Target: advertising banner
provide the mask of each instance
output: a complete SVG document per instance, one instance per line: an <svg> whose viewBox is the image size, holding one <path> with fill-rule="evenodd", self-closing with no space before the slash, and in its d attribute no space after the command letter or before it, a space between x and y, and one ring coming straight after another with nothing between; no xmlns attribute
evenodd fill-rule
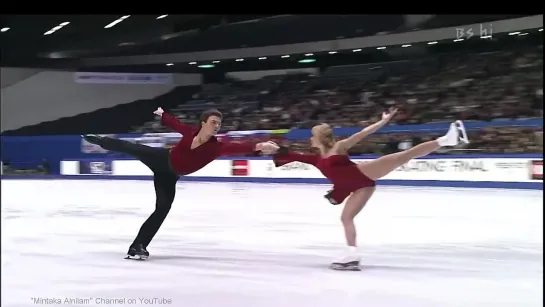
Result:
<svg viewBox="0 0 545 307"><path fill-rule="evenodd" d="M112 173L112 165L111 161L80 161L79 164L79 168L80 174L85 175L111 175Z"/></svg>
<svg viewBox="0 0 545 307"><path fill-rule="evenodd" d="M248 176L249 174L249 164L248 160L232 160L231 167L231 175L234 176Z"/></svg>
<svg viewBox="0 0 545 307"><path fill-rule="evenodd" d="M530 172L532 181L533 180L543 180L543 160L532 160L531 163L531 172Z"/></svg>
<svg viewBox="0 0 545 307"><path fill-rule="evenodd" d="M140 84L138 85L147 84L172 84L172 74L158 73L119 73L97 72L75 72L74 77L76 83L91 84Z"/></svg>

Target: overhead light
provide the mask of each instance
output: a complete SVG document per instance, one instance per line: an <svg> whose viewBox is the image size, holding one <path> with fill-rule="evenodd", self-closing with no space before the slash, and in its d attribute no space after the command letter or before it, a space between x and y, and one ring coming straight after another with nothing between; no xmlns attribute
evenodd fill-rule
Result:
<svg viewBox="0 0 545 307"><path fill-rule="evenodd" d="M463 40L465 39L460 39L462 38L453 40L455 42L465 41Z"/></svg>
<svg viewBox="0 0 545 307"><path fill-rule="evenodd" d="M43 35L48 35L52 34L65 26L71 23L69 22L63 22L58 25L45 32Z"/></svg>
<svg viewBox="0 0 545 307"><path fill-rule="evenodd" d="M541 32L543 31L543 30L542 28L537 31Z"/></svg>
<svg viewBox="0 0 545 307"><path fill-rule="evenodd" d="M405 44L400 47L403 47L404 48L412 46L411 44Z"/></svg>
<svg viewBox="0 0 545 307"><path fill-rule="evenodd" d="M301 59L303 60L299 60L298 63L312 63L317 61L314 59Z"/></svg>
<svg viewBox="0 0 545 307"><path fill-rule="evenodd" d="M524 36L530 34L528 33L525 32L518 34L518 36Z"/></svg>
<svg viewBox="0 0 545 307"><path fill-rule="evenodd" d="M11 29L9 27L5 27L0 30L2 32L6 32Z"/></svg>
<svg viewBox="0 0 545 307"><path fill-rule="evenodd" d="M490 35L486 35L488 36L482 36L481 39L489 39L493 37Z"/></svg>
<svg viewBox="0 0 545 307"><path fill-rule="evenodd" d="M126 19L130 17L130 15L127 15L123 16L115 20L104 27L105 28L110 28L121 22Z"/></svg>
<svg viewBox="0 0 545 307"><path fill-rule="evenodd" d="M57 31L57 30L61 28L60 26L57 26L45 32L43 35L48 35L52 34Z"/></svg>
<svg viewBox="0 0 545 307"><path fill-rule="evenodd" d="M308 53L306 54L304 55L306 56L313 56L313 53Z"/></svg>
<svg viewBox="0 0 545 307"><path fill-rule="evenodd" d="M281 56L281 58L288 58L291 56L289 55L285 55Z"/></svg>
<svg viewBox="0 0 545 307"><path fill-rule="evenodd" d="M200 65L197 67L202 68L211 68L215 67L215 65L209 64L203 64L205 65Z"/></svg>
<svg viewBox="0 0 545 307"><path fill-rule="evenodd" d="M356 49L352 50L352 52L359 52L363 50L361 49Z"/></svg>
<svg viewBox="0 0 545 307"><path fill-rule="evenodd" d="M211 63L220 63L220 61L218 60L216 60Z"/></svg>
<svg viewBox="0 0 545 307"><path fill-rule="evenodd" d="M517 35L521 33L517 31L518 32L510 32L508 35L512 36L510 35Z"/></svg>
<svg viewBox="0 0 545 307"><path fill-rule="evenodd" d="M437 41L434 41L426 43L429 45L433 45L439 43Z"/></svg>
<svg viewBox="0 0 545 307"><path fill-rule="evenodd" d="M236 59L237 62L240 62L245 60L241 58L240 59Z"/></svg>
<svg viewBox="0 0 545 307"><path fill-rule="evenodd" d="M166 66L172 66L175 64L171 63L167 63Z"/></svg>
<svg viewBox="0 0 545 307"><path fill-rule="evenodd" d="M262 60L264 60L268 58L266 57L260 57L257 59Z"/></svg>
<svg viewBox="0 0 545 307"><path fill-rule="evenodd" d="M378 50L382 50L387 48L383 46L381 47L377 47L376 49Z"/></svg>
<svg viewBox="0 0 545 307"><path fill-rule="evenodd" d="M190 62L187 64L191 65L195 65L198 63L196 62Z"/></svg>
<svg viewBox="0 0 545 307"><path fill-rule="evenodd" d="M156 18L157 19L161 19L166 17L169 15L161 15Z"/></svg>
<svg viewBox="0 0 545 307"><path fill-rule="evenodd" d="M335 54L338 52L336 51L330 51L327 53L331 54Z"/></svg>
<svg viewBox="0 0 545 307"><path fill-rule="evenodd" d="M123 21L121 20L123 19L118 19L114 21L105 26L104 28L110 28Z"/></svg>

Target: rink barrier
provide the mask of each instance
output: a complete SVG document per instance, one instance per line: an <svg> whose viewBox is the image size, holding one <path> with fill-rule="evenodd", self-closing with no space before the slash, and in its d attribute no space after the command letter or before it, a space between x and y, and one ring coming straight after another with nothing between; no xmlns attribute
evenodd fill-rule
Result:
<svg viewBox="0 0 545 307"><path fill-rule="evenodd" d="M437 155L413 160L378 181L380 185L448 187L487 188L543 189L542 155L527 155L464 155L454 156ZM282 183L323 184L329 183L318 170L312 166L296 162L277 168L269 157L240 157L238 158L223 158L212 162L202 169L190 175L182 177L180 181ZM136 160L104 159L84 159L86 160L62 161L60 167L62 176L35 176L27 175L17 176L11 175L1 177L5 179L89 179L112 180L150 180L153 173L142 163ZM369 156L351 158L356 162L369 160L377 157Z"/></svg>
<svg viewBox="0 0 545 307"><path fill-rule="evenodd" d="M543 182L526 182L522 183L514 182L500 182L482 181L477 183L465 181L448 181L426 180L380 180L378 185L387 186L427 187L471 188L506 189L535 190L543 190ZM222 182L261 183L280 184L284 183L301 184L330 184L327 179L321 178L299 179L301 178L277 178L227 177L184 177L179 180L181 182ZM126 176L104 175L96 175L91 177L78 175L5 175L1 179L20 180L115 180L152 180L153 176Z"/></svg>

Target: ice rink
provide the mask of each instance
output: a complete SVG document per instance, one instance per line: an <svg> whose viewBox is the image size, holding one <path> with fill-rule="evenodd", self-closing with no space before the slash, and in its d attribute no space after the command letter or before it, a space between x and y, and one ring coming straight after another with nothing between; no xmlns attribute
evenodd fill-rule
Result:
<svg viewBox="0 0 545 307"><path fill-rule="evenodd" d="M342 207L329 205L323 198L329 187L324 185L297 185L226 183L179 183L175 202L169 216L149 248L151 256L146 262L124 260L125 253L141 225L154 208L153 182L149 181L60 180L56 181L4 180L2 184L2 307L13 307L47 305L41 298L65 306L284 307L451 307L522 307L543 305L543 191L521 191L379 187L374 197L357 219L363 267L361 272L330 271L327 266L343 251L344 239L339 217Z"/></svg>

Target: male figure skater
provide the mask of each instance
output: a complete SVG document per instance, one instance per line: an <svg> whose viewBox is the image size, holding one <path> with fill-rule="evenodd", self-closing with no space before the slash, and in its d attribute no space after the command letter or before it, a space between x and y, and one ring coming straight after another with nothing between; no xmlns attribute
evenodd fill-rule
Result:
<svg viewBox="0 0 545 307"><path fill-rule="evenodd" d="M126 259L146 260L149 256L147 247L167 216L175 197L177 180L181 176L190 174L199 170L220 156L252 154L258 152L265 154L273 154L278 150L278 146L271 142L262 142L255 145L247 142L240 143L220 142L215 136L221 127L222 115L218 110L208 110L202 113L200 120L200 127L195 127L182 123L172 116L164 112L162 108L158 108L153 114L161 116L161 124L183 135L182 139L173 148L169 149L151 147L122 140L94 135L84 135L83 137L86 141L98 145L107 150L128 154L138 159L152 170L156 197L156 209L144 223L135 239L129 248Z"/></svg>

